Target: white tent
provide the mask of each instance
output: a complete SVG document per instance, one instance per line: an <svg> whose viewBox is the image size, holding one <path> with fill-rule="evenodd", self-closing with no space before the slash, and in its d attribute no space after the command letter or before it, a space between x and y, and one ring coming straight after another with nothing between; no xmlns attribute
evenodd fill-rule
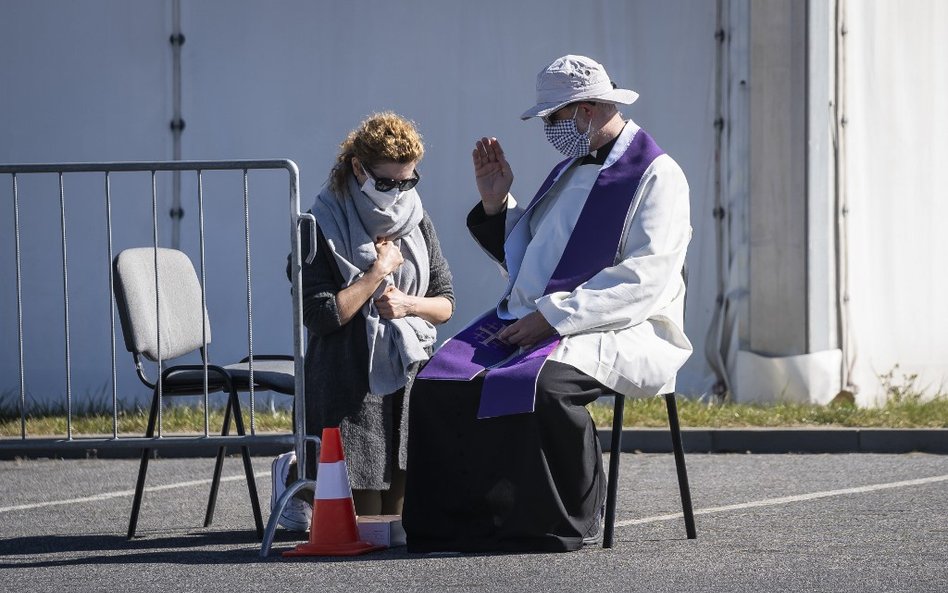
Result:
<svg viewBox="0 0 948 593"><path fill-rule="evenodd" d="M883 392L876 375L896 365L936 390L948 372L948 322L938 306L948 254L933 232L946 203L937 200L937 166L948 154L945 111L948 76L944 59L948 17L938 0L911 2L751 2L747 0L635 2L621 0L508 2L358 1L341 3L224 1L128 3L118 0L62 1L5 5L0 27L0 163L290 157L300 165L304 200L311 200L328 173L339 140L368 113L390 109L416 120L427 142L420 193L434 220L455 276L458 312L440 334L444 338L494 302L502 282L464 231L464 215L476 198L469 161L472 142L484 134L500 137L515 170L515 194L531 195L558 155L544 141L537 122L520 123L518 116L532 101L535 72L558 55L580 52L603 62L614 79L642 95L625 113L646 128L682 166L691 184L694 236L688 259L689 289L686 329L696 348L678 379L681 393L701 396L726 386L737 399L827 401L845 384L857 386L861 403L873 403ZM24 361L27 389L36 398L60 397L64 390L63 304L57 180L19 180L23 278ZM67 178L71 328L74 393L90 399L110 384L108 305L101 179ZM255 351L290 351L288 288L283 269L288 248L285 194L276 175L252 185ZM228 359L244 354L246 329L241 292L242 209L232 207L240 183L211 177L208 224L209 309L214 327L213 358ZM11 187L0 177L0 393L18 393L18 352ZM150 240L150 184L144 180L116 180L116 250ZM194 190L185 177L180 194L181 224L163 216L160 241L196 254ZM128 398L141 391L128 363L120 356L119 391ZM160 212L178 207L171 178L159 178ZM168 123L180 115L186 124L177 141ZM178 31L185 37L177 60L170 38Z"/></svg>

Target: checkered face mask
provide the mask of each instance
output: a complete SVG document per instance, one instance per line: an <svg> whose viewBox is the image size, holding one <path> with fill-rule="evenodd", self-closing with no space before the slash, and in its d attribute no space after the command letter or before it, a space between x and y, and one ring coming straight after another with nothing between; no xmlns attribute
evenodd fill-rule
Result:
<svg viewBox="0 0 948 593"><path fill-rule="evenodd" d="M558 151L568 157L582 157L589 154L590 148L589 129L591 125L591 120L585 133L579 132L576 126L575 117L578 110L578 104L572 118L551 122L545 124L545 133L548 140Z"/></svg>

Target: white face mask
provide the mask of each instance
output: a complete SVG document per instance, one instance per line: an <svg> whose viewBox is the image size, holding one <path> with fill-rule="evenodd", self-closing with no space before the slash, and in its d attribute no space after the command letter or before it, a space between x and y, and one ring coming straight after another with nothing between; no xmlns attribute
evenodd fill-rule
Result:
<svg viewBox="0 0 948 593"><path fill-rule="evenodd" d="M400 191L397 187L387 192L380 192L375 187L375 180L366 172L366 181L361 185L361 190L380 210L387 210L396 204L405 192ZM415 191L413 189L408 191Z"/></svg>
<svg viewBox="0 0 948 593"><path fill-rule="evenodd" d="M387 210L396 204L403 195L409 192L404 192L395 187L386 192L381 192L375 188L375 180L366 167L360 165L363 173L366 177L366 181L362 185L360 189L380 210ZM414 191L414 187L413 189L408 191Z"/></svg>

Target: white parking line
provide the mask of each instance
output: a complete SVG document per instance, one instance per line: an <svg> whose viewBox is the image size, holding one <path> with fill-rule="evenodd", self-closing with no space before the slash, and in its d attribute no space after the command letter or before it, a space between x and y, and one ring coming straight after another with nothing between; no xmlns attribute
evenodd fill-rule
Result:
<svg viewBox="0 0 948 593"><path fill-rule="evenodd" d="M694 515L703 515L730 511L779 505L831 497L865 493L890 489L915 486L948 481L948 475L943 475L925 478L895 482L876 484L852 488L815 492L791 496L781 497L695 510ZM135 495L133 490L123 490L78 498L10 506L0 508L0 513L71 504L86 502L93 502ZM676 513L615 522L615 527L623 527L679 519L683 517L682 513ZM211 479L204 479L144 488L146 492L152 492L210 484ZM220 478L222 483L246 479L243 474ZM270 477L270 471L255 473L255 478Z"/></svg>
<svg viewBox="0 0 948 593"><path fill-rule="evenodd" d="M694 510L694 515L701 515L753 508L779 505L830 497L857 494L948 481L948 475L942 475L925 478L895 482L876 484L852 488L815 492L792 496L780 497L730 505ZM615 527L622 527L683 518L683 513L676 513L615 522Z"/></svg>
<svg viewBox="0 0 948 593"><path fill-rule="evenodd" d="M133 490L109 492L91 496L71 499L41 502L4 507L0 507L0 513L55 506L87 502L93 502L135 495ZM212 479L204 479L144 488L144 492L154 492L210 484ZM240 474L221 478L220 483L245 480L245 474ZM269 477L270 471L254 473L256 478Z"/></svg>

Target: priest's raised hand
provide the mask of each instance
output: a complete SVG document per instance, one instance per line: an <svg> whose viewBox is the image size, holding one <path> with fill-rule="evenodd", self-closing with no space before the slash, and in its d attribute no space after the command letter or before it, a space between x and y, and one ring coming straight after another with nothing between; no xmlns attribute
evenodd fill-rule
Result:
<svg viewBox="0 0 948 593"><path fill-rule="evenodd" d="M513 176L511 168L497 139L484 137L477 141L472 155L477 188L486 214L491 215L497 214L503 210L506 204L506 199L512 184Z"/></svg>

